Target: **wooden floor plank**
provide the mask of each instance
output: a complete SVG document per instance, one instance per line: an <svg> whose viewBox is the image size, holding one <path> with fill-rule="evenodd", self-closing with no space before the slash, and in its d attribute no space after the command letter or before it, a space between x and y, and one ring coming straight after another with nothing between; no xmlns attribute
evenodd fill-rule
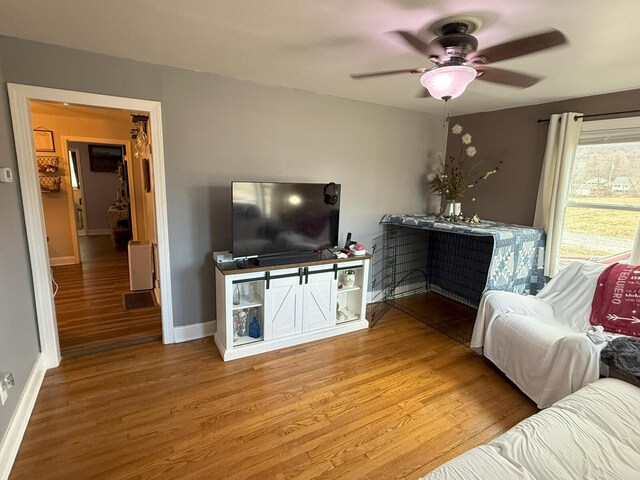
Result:
<svg viewBox="0 0 640 480"><path fill-rule="evenodd" d="M414 479L458 454L501 433L537 410L535 406L486 361L460 344L393 308L373 329L225 363L221 359L210 338L171 346L151 343L64 360L59 368L48 372L12 472L10 479L105 478L235 478L242 479L375 478ZM447 301L445 305L424 305L430 309L456 315ZM437 296L426 301L438 302Z"/></svg>
<svg viewBox="0 0 640 480"><path fill-rule="evenodd" d="M128 253L126 249L115 249L109 235L78 236L82 264L52 267L54 279L59 286L55 301L59 340L63 357L75 356L129 343L158 340L162 339L162 331L160 306L126 311L123 306L122 294L130 291L129 286Z"/></svg>

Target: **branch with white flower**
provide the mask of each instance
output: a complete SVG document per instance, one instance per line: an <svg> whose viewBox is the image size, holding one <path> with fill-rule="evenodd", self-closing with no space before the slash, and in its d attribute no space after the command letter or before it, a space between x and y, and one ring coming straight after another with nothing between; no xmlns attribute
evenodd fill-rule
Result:
<svg viewBox="0 0 640 480"><path fill-rule="evenodd" d="M448 200L454 200L463 195L466 190L472 188L481 180L485 180L490 176L498 172L499 167L486 171L473 182L468 181L469 177L482 162L481 160L475 162L470 160L478 153L476 147L471 145L472 137L468 132L463 134L463 127L457 123L451 128L451 132L455 135L459 136L460 148L458 156L450 155L449 160L445 162L441 159L440 165L437 172L426 177L430 183L431 191L442 196Z"/></svg>

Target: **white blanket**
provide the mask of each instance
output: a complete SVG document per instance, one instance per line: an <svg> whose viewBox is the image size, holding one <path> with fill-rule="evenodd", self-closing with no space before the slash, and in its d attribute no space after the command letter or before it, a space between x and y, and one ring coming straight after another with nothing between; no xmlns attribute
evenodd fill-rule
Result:
<svg viewBox="0 0 640 480"><path fill-rule="evenodd" d="M607 266L584 262L575 262L554 277L537 296L524 296L507 292L491 291L485 293L480 303L470 348L491 360L512 381L541 408L545 408L587 384L599 378L600 368L599 356L606 343L595 345L585 333L590 326L589 320L592 299L599 274Z"/></svg>
<svg viewBox="0 0 640 480"><path fill-rule="evenodd" d="M599 380L558 402L550 408L528 418L487 444L475 448L440 466L424 478L430 480L518 480L569 479L636 480L640 478L640 388L616 379Z"/></svg>

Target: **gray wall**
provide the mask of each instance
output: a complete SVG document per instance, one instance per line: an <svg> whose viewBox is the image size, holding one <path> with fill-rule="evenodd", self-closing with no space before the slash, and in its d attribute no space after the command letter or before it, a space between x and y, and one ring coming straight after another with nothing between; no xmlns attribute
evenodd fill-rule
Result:
<svg viewBox="0 0 640 480"><path fill-rule="evenodd" d="M81 176L81 184L84 195L83 201L86 213L87 230L109 229L109 218L107 213L108 209L115 201L115 197L116 193L120 187L116 172L93 172L90 168L88 143L82 142L68 142L69 148L78 148Z"/></svg>
<svg viewBox="0 0 640 480"><path fill-rule="evenodd" d="M6 88L0 88L0 166L12 168L16 181L12 183L0 183L0 270L0 346L0 372L13 372L16 386L11 390L7 403L0 407L0 442L4 435L33 366L39 350L35 310L29 261L19 188L19 181L11 126L8 114L8 101ZM0 64L0 81L4 85L1 62Z"/></svg>
<svg viewBox="0 0 640 480"><path fill-rule="evenodd" d="M342 239L350 230L356 239L366 242L380 231L378 220L384 212L423 211L425 197L423 183L428 160L441 145L440 119L427 114L379 106L291 89L266 86L219 76L142 63L0 36L0 56L6 82L11 82L162 101L174 313L175 325L186 325L215 319L212 251L230 248L230 181L235 180L269 180L322 182L335 181L343 184L341 228ZM5 103L0 116L7 123L9 112ZM9 225L22 230L22 222L15 218ZM16 190L10 200L17 207L18 194ZM30 289L26 288L23 297L31 299ZM14 161L15 155L12 151L7 154Z"/></svg>
<svg viewBox="0 0 640 480"><path fill-rule="evenodd" d="M481 218L528 225L532 225L546 139L548 123L537 123L537 119L548 118L551 114L572 111L590 114L636 109L640 108L640 89L628 91L580 98L544 104L452 117L450 125L461 124L473 137L473 143L478 149L478 158L484 160L483 167L490 168L500 160L504 162L499 173L482 182L462 199L463 209L466 214L478 213ZM457 154L457 139L449 134L448 147L448 154ZM475 197L477 202L471 202L471 197Z"/></svg>

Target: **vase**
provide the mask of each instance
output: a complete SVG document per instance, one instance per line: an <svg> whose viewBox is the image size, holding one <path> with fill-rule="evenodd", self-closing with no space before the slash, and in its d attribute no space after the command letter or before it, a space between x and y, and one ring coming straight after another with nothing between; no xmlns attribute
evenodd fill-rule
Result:
<svg viewBox="0 0 640 480"><path fill-rule="evenodd" d="M233 289L232 301L234 305L239 305L240 303L240 291L238 285L236 284Z"/></svg>
<svg viewBox="0 0 640 480"><path fill-rule="evenodd" d="M443 214L445 217L458 216L461 214L461 203L456 201L457 200L447 200L445 206L445 208Z"/></svg>

